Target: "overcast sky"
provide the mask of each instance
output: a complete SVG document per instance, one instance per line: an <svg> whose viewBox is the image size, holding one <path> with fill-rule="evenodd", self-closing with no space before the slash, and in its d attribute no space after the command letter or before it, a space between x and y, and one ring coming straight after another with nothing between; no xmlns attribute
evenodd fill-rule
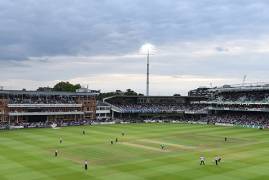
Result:
<svg viewBox="0 0 269 180"><path fill-rule="evenodd" d="M189 90L199 86L203 86L241 83L244 75L247 75L247 82L269 82L269 0L263 0L0 0L0 85L7 89L35 89L39 86L51 86L61 80L88 85L92 89L99 89L106 91L131 88L145 94L146 84L146 57L138 51L143 44L150 43L157 47L151 59L150 95L171 95L175 93L185 94Z"/></svg>

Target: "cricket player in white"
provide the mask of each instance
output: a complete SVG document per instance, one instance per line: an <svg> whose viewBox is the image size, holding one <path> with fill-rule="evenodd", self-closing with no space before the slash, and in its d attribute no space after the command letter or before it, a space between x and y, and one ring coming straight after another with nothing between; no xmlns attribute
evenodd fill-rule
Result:
<svg viewBox="0 0 269 180"><path fill-rule="evenodd" d="M88 168L88 161L86 159L84 162L84 169L87 170Z"/></svg>
<svg viewBox="0 0 269 180"><path fill-rule="evenodd" d="M205 158L206 157L202 156L200 158L200 165L205 165Z"/></svg>

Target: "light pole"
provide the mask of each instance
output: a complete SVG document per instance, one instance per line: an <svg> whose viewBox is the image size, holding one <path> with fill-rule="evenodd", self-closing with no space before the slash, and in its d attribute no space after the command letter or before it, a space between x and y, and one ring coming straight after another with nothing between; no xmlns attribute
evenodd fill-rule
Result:
<svg viewBox="0 0 269 180"><path fill-rule="evenodd" d="M149 57L150 55L149 50L148 48L147 57L147 75L146 88L146 96L149 96Z"/></svg>
<svg viewBox="0 0 269 180"><path fill-rule="evenodd" d="M149 88L149 74L150 76L149 67L150 55L152 55L154 53L155 49L154 45L147 43L143 45L142 46L140 50L140 51L142 54L146 54L147 60L147 68L146 77L147 75L146 80L146 96L149 96L150 95Z"/></svg>

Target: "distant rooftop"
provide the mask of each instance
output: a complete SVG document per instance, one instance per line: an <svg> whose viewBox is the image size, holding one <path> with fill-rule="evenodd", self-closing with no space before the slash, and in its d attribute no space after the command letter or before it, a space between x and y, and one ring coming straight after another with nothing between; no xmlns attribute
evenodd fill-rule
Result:
<svg viewBox="0 0 269 180"><path fill-rule="evenodd" d="M246 83L242 84L226 85L222 85L224 86L209 89L209 91L217 91L221 92L236 91L256 91L269 90L269 83L260 82L258 83Z"/></svg>
<svg viewBox="0 0 269 180"><path fill-rule="evenodd" d="M1 90L0 88L0 94L13 95L37 95L50 96L54 95L65 96L95 96L99 94L100 92L101 91L91 90L87 91L89 92L71 92L53 91L35 91L17 90Z"/></svg>

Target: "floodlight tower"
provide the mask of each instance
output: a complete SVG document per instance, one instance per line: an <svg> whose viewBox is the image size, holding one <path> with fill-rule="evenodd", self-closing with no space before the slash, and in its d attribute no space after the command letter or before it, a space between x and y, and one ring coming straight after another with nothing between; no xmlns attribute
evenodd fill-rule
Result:
<svg viewBox="0 0 269 180"><path fill-rule="evenodd" d="M150 55L149 50L148 48L147 57L147 75L146 88L146 96L149 96L149 59Z"/></svg>
<svg viewBox="0 0 269 180"><path fill-rule="evenodd" d="M147 73L146 77L147 75L146 80L146 96L149 96L149 75L150 75L149 71L149 67L150 55L152 55L155 50L155 48L152 44L148 43L145 44L141 46L143 47L140 48L140 52L143 54L146 54L147 60Z"/></svg>

